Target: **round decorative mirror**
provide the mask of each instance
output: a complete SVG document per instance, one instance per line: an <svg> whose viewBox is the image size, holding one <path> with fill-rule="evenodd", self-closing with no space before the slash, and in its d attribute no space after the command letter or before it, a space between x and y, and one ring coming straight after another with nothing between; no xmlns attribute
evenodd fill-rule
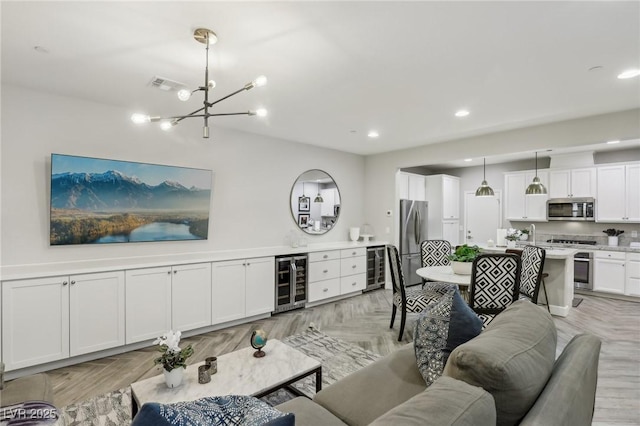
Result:
<svg viewBox="0 0 640 426"><path fill-rule="evenodd" d="M321 235L332 229L337 221L340 211L340 194L336 183L328 173L318 169L312 169L301 174L294 183L291 192L291 211L294 220L304 232L314 235Z"/></svg>

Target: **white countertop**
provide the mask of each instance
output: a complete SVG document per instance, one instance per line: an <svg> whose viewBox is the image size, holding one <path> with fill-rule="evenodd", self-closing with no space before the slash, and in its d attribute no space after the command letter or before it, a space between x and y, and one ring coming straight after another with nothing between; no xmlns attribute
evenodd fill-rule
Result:
<svg viewBox="0 0 640 426"><path fill-rule="evenodd" d="M555 247L551 248L545 248L546 254L546 258L551 259L563 259L572 258L579 250L572 248L568 248ZM478 244L482 251L493 252L505 252L507 248L506 246L500 247L495 246L491 247L485 244ZM520 247L515 247L518 249L522 249L521 245Z"/></svg>
<svg viewBox="0 0 640 426"><path fill-rule="evenodd" d="M243 249L200 252L119 258L101 259L94 259L78 261L7 266L0 268L0 277L1 281L64 275L80 274L130 269L148 268L172 265L178 265L252 258L298 254L322 251L361 248L386 245L387 241L375 241L361 242L343 241L311 244L297 247L283 246L260 247Z"/></svg>

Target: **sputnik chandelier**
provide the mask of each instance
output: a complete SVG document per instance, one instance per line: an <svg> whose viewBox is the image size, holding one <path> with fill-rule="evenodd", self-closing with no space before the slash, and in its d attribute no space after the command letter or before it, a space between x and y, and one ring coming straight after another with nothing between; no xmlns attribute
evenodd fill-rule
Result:
<svg viewBox="0 0 640 426"><path fill-rule="evenodd" d="M204 96L203 107L185 115L165 117L152 116L136 113L131 116L131 120L137 124L143 124L151 122L160 122L160 125L163 130L168 130L175 126L181 121L188 118L200 117L204 119L203 134L203 138L209 138L209 133L208 121L209 117L240 115L258 116L262 117L267 115L266 109L259 109L255 111L251 111L232 113L210 113L209 109L220 102L233 96L243 91L246 91L259 86L264 86L267 82L266 76L260 76L240 89L230 94L212 102L209 102L209 90L213 89L216 85L215 81L209 79L209 47L217 42L217 35L211 30L204 28L199 28L194 31L194 39L199 42L205 44L206 48L206 60L204 85L193 90L183 89L178 91L177 95L181 101L185 101L189 100L192 94L199 91L204 91Z"/></svg>

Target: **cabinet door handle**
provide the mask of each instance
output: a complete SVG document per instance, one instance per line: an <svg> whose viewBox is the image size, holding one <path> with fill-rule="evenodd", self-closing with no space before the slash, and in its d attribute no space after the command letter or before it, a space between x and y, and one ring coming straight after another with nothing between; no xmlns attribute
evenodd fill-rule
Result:
<svg viewBox="0 0 640 426"><path fill-rule="evenodd" d="M357 266L358 265L352 265L352 267L354 270Z"/></svg>
<svg viewBox="0 0 640 426"><path fill-rule="evenodd" d="M329 271L325 269L323 272L323 273L327 273Z"/></svg>
<svg viewBox="0 0 640 426"><path fill-rule="evenodd" d="M325 259L329 258L327 257L329 256L325 254L323 257Z"/></svg>
<svg viewBox="0 0 640 426"><path fill-rule="evenodd" d="M328 292L328 288L324 288L323 291L324 292Z"/></svg>
<svg viewBox="0 0 640 426"><path fill-rule="evenodd" d="M246 266L250 266L250 263L247 263Z"/></svg>
<svg viewBox="0 0 640 426"><path fill-rule="evenodd" d="M76 281L75 280L71 280L70 284L72 285L76 284Z"/></svg>
<svg viewBox="0 0 640 426"><path fill-rule="evenodd" d="M176 274L177 274L178 271L177 270L173 270L173 273Z"/></svg>
<svg viewBox="0 0 640 426"><path fill-rule="evenodd" d="M68 282L67 281L63 281L62 285L64 286L68 285Z"/></svg>
<svg viewBox="0 0 640 426"><path fill-rule="evenodd" d="M351 255L354 255L355 257L356 253L355 251L351 253L353 254Z"/></svg>
<svg viewBox="0 0 640 426"><path fill-rule="evenodd" d="M352 286L356 286L356 284L358 283L354 282L353 281Z"/></svg>

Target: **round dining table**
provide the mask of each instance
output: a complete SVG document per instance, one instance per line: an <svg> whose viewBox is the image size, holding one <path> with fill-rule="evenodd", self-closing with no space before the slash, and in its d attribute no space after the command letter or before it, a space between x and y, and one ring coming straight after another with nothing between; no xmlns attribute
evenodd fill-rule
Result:
<svg viewBox="0 0 640 426"><path fill-rule="evenodd" d="M449 264L445 266L439 266L423 267L416 270L417 275L430 281L443 282L457 284L463 299L468 300L468 293L471 280L471 275L455 274Z"/></svg>

